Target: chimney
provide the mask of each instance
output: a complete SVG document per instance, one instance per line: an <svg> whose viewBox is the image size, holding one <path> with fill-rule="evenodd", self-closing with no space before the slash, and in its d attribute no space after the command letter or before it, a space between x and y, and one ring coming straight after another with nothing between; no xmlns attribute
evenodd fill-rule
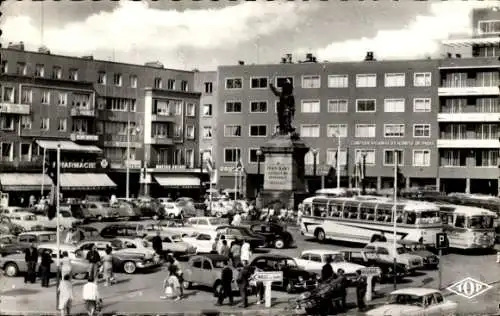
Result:
<svg viewBox="0 0 500 316"><path fill-rule="evenodd" d="M281 60L280 64L281 63L282 64L286 64L287 62L287 61L286 57L282 57Z"/></svg>
<svg viewBox="0 0 500 316"><path fill-rule="evenodd" d="M154 62L147 62L143 65L150 67L163 69L164 67L164 66L161 62L157 61L152 61Z"/></svg>
<svg viewBox="0 0 500 316"><path fill-rule="evenodd" d="M374 53L372 51L368 51L366 54L365 59L363 60L368 61L372 61L376 60L374 58Z"/></svg>
<svg viewBox="0 0 500 316"><path fill-rule="evenodd" d="M314 63L317 63L317 58L313 56L311 61Z"/></svg>
<svg viewBox="0 0 500 316"><path fill-rule="evenodd" d="M238 65L245 65L245 62L241 60L239 60L238 63Z"/></svg>
<svg viewBox="0 0 500 316"><path fill-rule="evenodd" d="M286 57L287 63L291 63L289 64L293 63L292 56L293 55L289 53L285 55Z"/></svg>
<svg viewBox="0 0 500 316"><path fill-rule="evenodd" d="M49 54L49 56L51 52L50 51L46 46L42 46L38 48L38 52L40 53Z"/></svg>
<svg viewBox="0 0 500 316"><path fill-rule="evenodd" d="M457 58L461 58L461 54L456 54L455 57Z"/></svg>
<svg viewBox="0 0 500 316"><path fill-rule="evenodd" d="M81 57L83 58L81 59L91 60L95 59L93 57L93 55L86 55Z"/></svg>
<svg viewBox="0 0 500 316"><path fill-rule="evenodd" d="M24 51L24 44L22 41L16 44L16 43L9 42L8 48L16 50Z"/></svg>
<svg viewBox="0 0 500 316"><path fill-rule="evenodd" d="M306 56L306 61L312 61L313 57L313 54L311 53L307 53Z"/></svg>

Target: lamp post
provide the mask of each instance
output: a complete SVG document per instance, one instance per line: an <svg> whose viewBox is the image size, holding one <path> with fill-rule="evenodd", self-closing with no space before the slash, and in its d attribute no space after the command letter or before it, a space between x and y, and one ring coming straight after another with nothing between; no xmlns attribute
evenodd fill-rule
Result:
<svg viewBox="0 0 500 316"><path fill-rule="evenodd" d="M338 144L337 145L337 149L336 168L336 175L337 181L336 186L338 190L340 187L340 160L341 144L341 140L340 131L338 131L332 135L335 137L336 135Z"/></svg>
<svg viewBox="0 0 500 316"><path fill-rule="evenodd" d="M200 184L199 188L200 192L200 199L202 196L203 188L203 184L202 180L203 176L203 156L204 156L202 151L200 151L199 161L200 175Z"/></svg>
<svg viewBox="0 0 500 316"><path fill-rule="evenodd" d="M365 181L366 175L366 156L367 156L366 152L362 154L362 165L361 169L362 177L362 194L365 195L366 195L366 179Z"/></svg>
<svg viewBox="0 0 500 316"><path fill-rule="evenodd" d="M397 235L397 231L396 233L397 225L396 227L397 219L397 190L398 172L397 174L398 166L398 151L394 149L394 187L393 198L394 202L393 211L393 248L394 254L396 254L397 246L397 241L396 243ZM394 256L393 263L394 285L394 290L398 289L397 288L397 282L396 273L397 263L396 256Z"/></svg>
<svg viewBox="0 0 500 316"><path fill-rule="evenodd" d="M261 169L260 171L261 165L261 160L262 154L263 154L261 149L258 149L256 153L258 162L257 167L257 196L260 192L261 186Z"/></svg>
<svg viewBox="0 0 500 316"><path fill-rule="evenodd" d="M127 123L127 147L126 151L127 157L125 161L126 161L126 197L127 201L129 199L130 191L130 143L130 139L131 133L135 134L140 132L140 130L138 127L134 127L132 132L131 130L132 128L130 125L130 120L128 120Z"/></svg>
<svg viewBox="0 0 500 316"><path fill-rule="evenodd" d="M207 168L207 170L209 174L209 210L211 215L212 213L212 198L213 194L212 189L212 183L213 171L211 168ZM212 153L211 152L210 150L205 150L204 153L208 155ZM209 163L207 160L207 167ZM202 159L202 165L203 163L203 158ZM203 155L201 156L203 157Z"/></svg>
<svg viewBox="0 0 500 316"><path fill-rule="evenodd" d="M317 173L317 157L318 151L317 149L313 149L312 151L313 155L313 176L316 177Z"/></svg>

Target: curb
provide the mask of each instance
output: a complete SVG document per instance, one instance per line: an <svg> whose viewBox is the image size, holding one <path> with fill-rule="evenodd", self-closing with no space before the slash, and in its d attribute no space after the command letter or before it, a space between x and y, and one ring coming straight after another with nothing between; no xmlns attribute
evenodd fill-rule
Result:
<svg viewBox="0 0 500 316"><path fill-rule="evenodd" d="M231 311L209 310L196 311L164 313L147 313L105 312L97 314L100 316L119 316L123 315L160 316L259 316L298 315L295 313L282 308L278 309L269 308L271 309L248 310L240 311ZM59 316L61 312L29 311L7 311L3 310L0 314L0 316L6 315L13 316L50 316L55 315ZM85 316L89 315L86 313L76 313L71 315Z"/></svg>

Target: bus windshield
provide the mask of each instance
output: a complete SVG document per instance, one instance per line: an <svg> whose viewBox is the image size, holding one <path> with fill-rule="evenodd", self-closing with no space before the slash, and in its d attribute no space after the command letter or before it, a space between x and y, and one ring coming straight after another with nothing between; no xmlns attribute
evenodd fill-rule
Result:
<svg viewBox="0 0 500 316"><path fill-rule="evenodd" d="M439 215L438 211L430 210L428 211L423 211L419 213L418 217L419 219L417 223L424 224L434 224L441 223L441 219Z"/></svg>
<svg viewBox="0 0 500 316"><path fill-rule="evenodd" d="M467 228L478 229L492 229L494 225L494 221L492 216L472 216L468 219Z"/></svg>

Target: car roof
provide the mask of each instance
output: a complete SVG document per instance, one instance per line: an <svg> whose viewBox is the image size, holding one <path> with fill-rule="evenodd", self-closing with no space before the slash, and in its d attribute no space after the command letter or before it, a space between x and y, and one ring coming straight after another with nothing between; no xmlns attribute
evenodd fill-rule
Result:
<svg viewBox="0 0 500 316"><path fill-rule="evenodd" d="M9 217L14 216L22 216L31 215L35 215L34 213L26 211L19 211L21 212L17 212L11 213L10 212Z"/></svg>
<svg viewBox="0 0 500 316"><path fill-rule="evenodd" d="M70 251L75 250L78 248L74 245L68 244L60 244L59 247L61 251ZM47 243L42 243L38 245L38 248L57 249L57 243L51 242Z"/></svg>
<svg viewBox="0 0 500 316"><path fill-rule="evenodd" d="M28 232L24 232L19 234L19 236L26 235L35 235L37 236L39 235L54 234L55 236L56 232L54 231L32 231Z"/></svg>
<svg viewBox="0 0 500 316"><path fill-rule="evenodd" d="M193 258L197 257L201 257L209 259L213 261L220 261L229 260L229 257L218 254L202 254L204 255L199 255L193 256Z"/></svg>
<svg viewBox="0 0 500 316"><path fill-rule="evenodd" d="M278 254L263 254L265 255L260 255L255 258L256 259L263 259L261 258L270 259L294 259L291 257L286 255Z"/></svg>
<svg viewBox="0 0 500 316"><path fill-rule="evenodd" d="M305 250L301 253L304 254L317 254L321 255L330 254L339 254L342 252L337 250L321 249L312 249L310 250Z"/></svg>
<svg viewBox="0 0 500 316"><path fill-rule="evenodd" d="M441 293L439 290L431 288L404 288L392 292L389 294L393 295L397 295L402 294L411 295L422 296L431 294L436 293Z"/></svg>
<svg viewBox="0 0 500 316"><path fill-rule="evenodd" d="M391 243L387 242L375 241L376 242L372 242L366 245L367 246L379 246L390 247L388 246L392 247L393 245L392 241Z"/></svg>

